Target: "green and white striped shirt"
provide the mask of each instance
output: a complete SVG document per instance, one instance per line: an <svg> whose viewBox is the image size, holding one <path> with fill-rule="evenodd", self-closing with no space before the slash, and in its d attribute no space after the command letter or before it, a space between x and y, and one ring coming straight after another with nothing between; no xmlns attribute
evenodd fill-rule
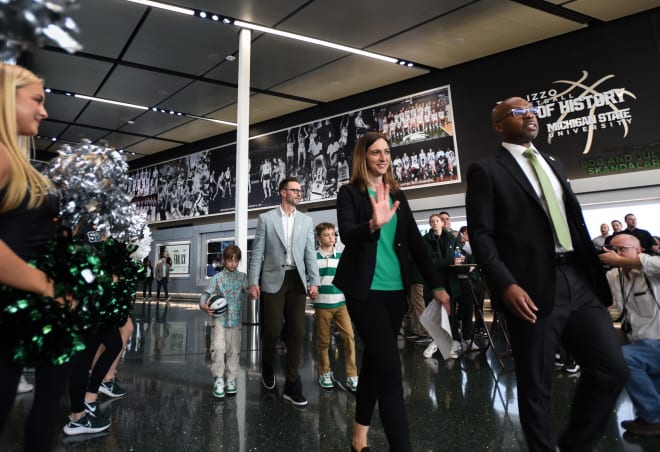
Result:
<svg viewBox="0 0 660 452"><path fill-rule="evenodd" d="M319 271L320 279L319 294L313 305L315 309L327 309L340 307L346 304L344 295L338 288L333 285L333 281L339 261L341 253L334 252L326 255L320 248L316 254Z"/></svg>

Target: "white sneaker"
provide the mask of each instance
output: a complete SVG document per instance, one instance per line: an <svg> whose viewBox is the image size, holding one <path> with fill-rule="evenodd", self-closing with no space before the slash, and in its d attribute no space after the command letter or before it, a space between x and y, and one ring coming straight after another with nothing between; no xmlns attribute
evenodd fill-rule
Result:
<svg viewBox="0 0 660 452"><path fill-rule="evenodd" d="M224 398L225 394L224 386L224 378L222 377L217 377L214 382L213 393L214 397L219 398Z"/></svg>
<svg viewBox="0 0 660 452"><path fill-rule="evenodd" d="M331 372L326 372L326 373L319 375L318 380L319 385L323 388L326 389L332 389L334 388L334 384L332 380L332 376Z"/></svg>
<svg viewBox="0 0 660 452"><path fill-rule="evenodd" d="M237 393L236 382L236 380L227 380L226 391L227 394L233 395Z"/></svg>
<svg viewBox="0 0 660 452"><path fill-rule="evenodd" d="M426 358L431 358L438 350L437 344L433 341L426 347L426 348L423 352L423 356Z"/></svg>
<svg viewBox="0 0 660 452"><path fill-rule="evenodd" d="M479 350L479 348L477 344L473 341L468 340L464 340L462 343L463 350L470 351Z"/></svg>
<svg viewBox="0 0 660 452"><path fill-rule="evenodd" d="M358 376L354 376L352 377L347 377L346 383L348 388L351 392L355 392L357 391L358 383Z"/></svg>
<svg viewBox="0 0 660 452"><path fill-rule="evenodd" d="M455 359L459 357L459 355L462 351L462 346L461 342L457 341L453 341L451 349L449 354L449 358Z"/></svg>
<svg viewBox="0 0 660 452"><path fill-rule="evenodd" d="M30 384L22 374L17 388L17 392L20 394L30 392L34 389L34 385Z"/></svg>

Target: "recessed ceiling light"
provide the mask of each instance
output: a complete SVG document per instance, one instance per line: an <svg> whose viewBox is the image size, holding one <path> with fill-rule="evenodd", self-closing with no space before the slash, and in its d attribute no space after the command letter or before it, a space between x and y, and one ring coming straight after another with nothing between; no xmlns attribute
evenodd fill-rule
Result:
<svg viewBox="0 0 660 452"><path fill-rule="evenodd" d="M185 8L180 7L159 2L150 0L127 0L127 1L144 5L149 7L153 7L162 9L187 15L194 15L195 11L191 9Z"/></svg>
<svg viewBox="0 0 660 452"><path fill-rule="evenodd" d="M285 31L238 20L234 20L234 25L238 27L275 35L287 38L310 43L346 52L360 55L392 63L396 63L398 59L379 54L339 44L319 39Z"/></svg>

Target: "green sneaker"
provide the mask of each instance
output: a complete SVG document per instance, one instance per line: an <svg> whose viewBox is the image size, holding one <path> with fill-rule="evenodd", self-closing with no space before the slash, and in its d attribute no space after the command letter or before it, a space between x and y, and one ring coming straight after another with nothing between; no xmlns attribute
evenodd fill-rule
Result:
<svg viewBox="0 0 660 452"><path fill-rule="evenodd" d="M358 376L354 376L352 377L347 377L346 383L348 388L351 392L355 392L357 391L358 383Z"/></svg>
<svg viewBox="0 0 660 452"><path fill-rule="evenodd" d="M326 372L326 373L319 375L318 380L319 385L324 389L332 389L334 388L334 384L332 380L332 373L330 372Z"/></svg>
<svg viewBox="0 0 660 452"><path fill-rule="evenodd" d="M224 378L220 377L219 377L215 379L213 389L213 393L214 397L219 398L224 398L225 396L225 387Z"/></svg>

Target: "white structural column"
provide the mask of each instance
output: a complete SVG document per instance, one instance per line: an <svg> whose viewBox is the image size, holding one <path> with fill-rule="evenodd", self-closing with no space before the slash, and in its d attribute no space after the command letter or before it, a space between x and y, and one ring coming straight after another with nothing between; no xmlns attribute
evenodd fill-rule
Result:
<svg viewBox="0 0 660 452"><path fill-rule="evenodd" d="M247 242L248 220L248 186L251 182L248 167L248 157L250 94L250 70L251 48L251 31L244 28L239 31L239 40L237 114L236 183L235 228L235 242L242 251L242 258L239 265L239 271L247 272Z"/></svg>
<svg viewBox="0 0 660 452"><path fill-rule="evenodd" d="M248 159L250 88L251 34L251 30L242 28L239 33L239 54L237 112L236 183L235 228L235 242L242 251L242 258L239 265L239 270L246 273L248 262L247 255L248 187L250 180L248 168ZM237 415L239 427L239 451L245 451L245 428L245 403L238 403ZM247 394L245 374L241 372L239 380L239 390L241 394ZM253 300L245 300L249 303Z"/></svg>

